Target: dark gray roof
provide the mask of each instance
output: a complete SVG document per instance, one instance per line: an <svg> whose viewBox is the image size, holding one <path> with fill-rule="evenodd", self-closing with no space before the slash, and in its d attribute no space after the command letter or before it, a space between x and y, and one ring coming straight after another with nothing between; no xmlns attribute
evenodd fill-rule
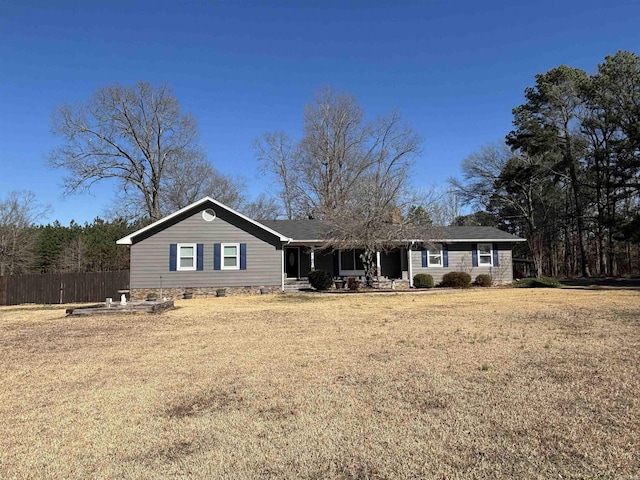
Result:
<svg viewBox="0 0 640 480"><path fill-rule="evenodd" d="M443 239L460 240L494 240L517 241L522 241L523 239L494 227L484 226L448 226L446 227L442 227L442 235Z"/></svg>
<svg viewBox="0 0 640 480"><path fill-rule="evenodd" d="M469 240L516 241L524 241L521 238L493 227L483 226L449 226L447 227L436 227L439 238L429 239L432 240L438 240L461 241ZM278 220L260 221L263 225L285 236L297 241L322 240L323 222L318 220Z"/></svg>
<svg viewBox="0 0 640 480"><path fill-rule="evenodd" d="M309 240L322 240L322 222L318 220L304 219L302 220L268 220L260 221L263 225L283 235L298 241Z"/></svg>

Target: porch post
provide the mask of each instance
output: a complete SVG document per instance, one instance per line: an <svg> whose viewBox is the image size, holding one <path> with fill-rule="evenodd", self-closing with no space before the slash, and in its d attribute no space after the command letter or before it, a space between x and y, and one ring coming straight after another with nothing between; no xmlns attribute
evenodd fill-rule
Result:
<svg viewBox="0 0 640 480"><path fill-rule="evenodd" d="M310 266L311 270L314 270L315 268L315 248L313 247L311 247L310 254Z"/></svg>
<svg viewBox="0 0 640 480"><path fill-rule="evenodd" d="M284 243L281 248L281 291L284 292L285 288L285 275L286 277L285 270L285 258Z"/></svg>
<svg viewBox="0 0 640 480"><path fill-rule="evenodd" d="M376 251L376 274L378 277L381 276L381 255L380 251Z"/></svg>
<svg viewBox="0 0 640 480"><path fill-rule="evenodd" d="M410 284L410 288L413 288L413 284L412 263L412 250L413 242L411 242L407 251L408 261L408 273Z"/></svg>

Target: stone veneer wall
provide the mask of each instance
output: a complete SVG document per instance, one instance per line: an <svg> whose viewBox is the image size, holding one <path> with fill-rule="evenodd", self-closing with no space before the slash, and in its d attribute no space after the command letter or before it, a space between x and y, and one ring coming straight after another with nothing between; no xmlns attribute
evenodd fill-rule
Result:
<svg viewBox="0 0 640 480"><path fill-rule="evenodd" d="M183 299L183 294L189 290L192 294L193 298L217 297L216 291L221 287L195 287L193 288L162 288L162 296L170 300L174 300ZM226 295L257 295L261 294L261 289L265 288L271 293L281 293L281 286L246 286L244 287L225 287ZM132 289L130 295L132 301L142 301L146 300L148 293L153 292L157 294L160 301L160 289Z"/></svg>
<svg viewBox="0 0 640 480"><path fill-rule="evenodd" d="M410 290L410 284L409 280L393 279L380 278L379 282L374 280L373 285L373 289L388 290ZM365 280L359 277L360 287L361 290L365 289L364 284L365 284ZM345 282L344 290L348 290L346 277ZM334 286L329 290L336 290Z"/></svg>
<svg viewBox="0 0 640 480"><path fill-rule="evenodd" d="M220 287L195 287L193 288L163 288L161 297L165 297L169 300L176 300L183 299L183 294L187 291L192 292L193 298L198 298L217 297L216 290ZM265 288L271 293L281 293L280 286L248 286L244 287L226 287L226 295L257 295L261 294L261 289ZM379 285L374 283L374 288L378 288L382 290L410 290L410 284L408 280L396 280L381 279ZM160 300L160 289L132 289L131 294L131 301L145 301L148 293L155 292ZM331 290L336 290L333 286ZM348 289L345 284L345 290Z"/></svg>
<svg viewBox="0 0 640 480"><path fill-rule="evenodd" d="M408 290L410 289L410 284L409 280L393 279L394 280L386 279L380 279L379 285L377 287L381 289ZM374 285L375 287L375 282Z"/></svg>

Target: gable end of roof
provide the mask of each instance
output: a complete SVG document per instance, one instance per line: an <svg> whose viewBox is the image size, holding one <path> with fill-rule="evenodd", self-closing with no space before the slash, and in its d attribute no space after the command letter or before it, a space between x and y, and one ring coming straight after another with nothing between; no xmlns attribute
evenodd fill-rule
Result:
<svg viewBox="0 0 640 480"><path fill-rule="evenodd" d="M282 241L290 241L290 238L261 223L254 220L212 198L207 196L165 217L124 237L116 241L117 244L124 245L132 245L135 238L143 234L151 231L155 229L163 229L161 227L170 225L172 220L209 203L213 206L224 209L230 213L237 216L242 219L277 237Z"/></svg>

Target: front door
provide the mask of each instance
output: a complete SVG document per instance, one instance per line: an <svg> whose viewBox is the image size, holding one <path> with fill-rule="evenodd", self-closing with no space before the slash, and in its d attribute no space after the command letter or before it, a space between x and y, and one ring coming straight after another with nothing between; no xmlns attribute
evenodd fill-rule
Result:
<svg viewBox="0 0 640 480"><path fill-rule="evenodd" d="M287 278L299 278L299 247L286 247L284 252L285 256L285 272Z"/></svg>

